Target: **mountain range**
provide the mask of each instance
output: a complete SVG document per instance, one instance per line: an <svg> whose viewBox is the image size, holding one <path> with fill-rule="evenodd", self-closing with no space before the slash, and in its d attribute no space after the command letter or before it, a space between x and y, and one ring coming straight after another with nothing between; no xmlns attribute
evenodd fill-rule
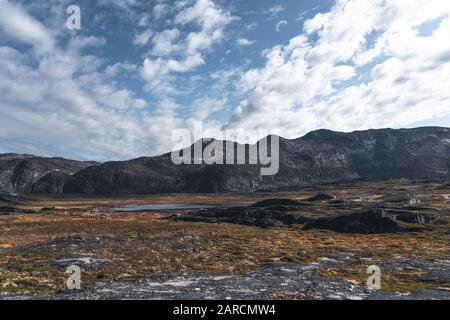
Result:
<svg viewBox="0 0 450 320"><path fill-rule="evenodd" d="M450 179L450 128L432 127L410 129L384 129L361 131L346 133L323 130L314 131L300 138L291 140L280 138L280 166L278 174L273 176L260 176L260 165L173 165L170 153L155 157L144 157L127 161L119 161L102 163L77 161L60 158L49 158L15 154L0 154L0 191L15 193L61 194L116 195L140 195L170 193L221 193L230 192L241 193L269 191L357 179L414 179L437 180ZM212 141L205 140L200 142L204 148Z"/></svg>
<svg viewBox="0 0 450 320"><path fill-rule="evenodd" d="M63 158L49 158L23 154L6 153L8 154L0 154L0 191L20 194L27 193L50 194L58 194L63 193L63 188L66 182L76 173L91 166L100 164L96 162L85 162L65 159Z"/></svg>

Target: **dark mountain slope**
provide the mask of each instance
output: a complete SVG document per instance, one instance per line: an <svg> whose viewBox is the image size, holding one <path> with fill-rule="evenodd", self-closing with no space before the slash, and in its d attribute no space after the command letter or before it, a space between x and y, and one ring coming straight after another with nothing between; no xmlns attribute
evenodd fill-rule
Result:
<svg viewBox="0 0 450 320"><path fill-rule="evenodd" d="M38 157L30 155L10 154L2 154L0 157L0 190L8 192L17 193L43 192L46 193L61 193L65 183L71 175L81 170L96 164L92 162L83 162L58 158L52 158Z"/></svg>
<svg viewBox="0 0 450 320"><path fill-rule="evenodd" d="M431 179L448 177L450 166L449 160L450 156L450 128L419 128L415 129L394 130L390 129L355 132L347 134L323 130L311 133L300 139L303 143L307 141L318 146L330 144L336 148L342 150L351 158L353 170L360 176L364 177L385 178L413 178Z"/></svg>
<svg viewBox="0 0 450 320"><path fill-rule="evenodd" d="M372 130L344 133L322 130L316 131L296 140L280 139L280 170L276 176L261 176L259 166L249 165L186 165L176 166L171 161L170 154L152 158L142 158L121 162L112 162L82 170L69 179L64 188L64 193L97 194L148 194L178 192L245 192L268 191L280 188L295 187L313 184L362 178L381 179L407 178L412 179L450 179L450 128L429 127L425 128L395 130L391 129Z"/></svg>
<svg viewBox="0 0 450 320"><path fill-rule="evenodd" d="M172 164L170 157L163 157L154 158L141 158L133 160L121 162L109 162L96 167L92 167L84 170L70 179L64 189L66 193L110 194L136 194L176 192L180 192L184 191L186 187L183 172L185 171L183 167L179 167Z"/></svg>

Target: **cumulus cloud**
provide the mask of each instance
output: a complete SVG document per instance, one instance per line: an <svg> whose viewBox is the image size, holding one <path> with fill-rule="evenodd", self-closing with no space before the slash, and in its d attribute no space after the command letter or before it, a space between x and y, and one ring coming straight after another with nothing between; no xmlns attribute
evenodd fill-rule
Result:
<svg viewBox="0 0 450 320"><path fill-rule="evenodd" d="M242 78L241 87L248 92L247 98L241 102L227 126L245 128L269 128L285 136L293 138L317 128L326 128L349 131L359 129L394 126L404 126L417 121L433 118L450 112L450 93L447 87L450 80L450 44L448 40L450 31L450 3L446 1L396 0L389 1L375 0L368 1L348 0L339 0L328 13L320 13L305 22L303 33L292 39L288 44L276 46L264 52L266 62L264 67L248 71ZM433 31L424 36L419 33L422 25L438 19L439 23Z"/></svg>
<svg viewBox="0 0 450 320"><path fill-rule="evenodd" d="M345 131L391 126L398 127L450 114L450 95L448 86L450 76L450 2L437 0L424 1L416 0L337 0L330 10L306 18L301 32L286 43L276 45L262 52L263 63L256 62L250 71L245 57L235 63L228 64L240 50L235 50L232 54L215 57L214 64L205 65L214 51L228 39L224 52L229 52L232 45L248 46L254 43L244 32L254 29L246 20L236 38L226 35L235 19L226 8L210 0L189 0L172 2L156 0L150 8L147 1L135 0L96 1L103 6L114 5L117 11L126 14L130 32L124 36L136 46L131 51L136 58L131 61L122 61L104 53L115 44L100 36L85 36L92 32L68 33L57 28L64 25L64 6L70 1L42 2L0 0L0 145L5 150L89 159L121 159L144 155L153 155L169 151L171 134L175 129L190 128L194 120L203 120L206 129L234 128L246 133L253 129L295 138L311 130L325 128ZM258 11L259 17L273 25L284 6L274 6L272 10ZM223 118L231 103L236 106L231 118ZM36 17L39 6L52 15ZM106 21L116 20L115 12ZM180 96L184 90L189 91L188 96Z"/></svg>
<svg viewBox="0 0 450 320"><path fill-rule="evenodd" d="M210 0L196 0L191 6L182 6L180 11L176 15L174 19L174 23L182 27L195 27L200 30L190 32L180 39L180 33L178 29L165 30L158 34L153 39L153 47L150 52L154 57L147 57L144 62L141 72L142 77L147 83L146 89L149 91L168 93L175 91L170 83L171 77L174 73L183 73L191 71L205 63L204 56L204 52L210 50L212 46L224 39L224 29L233 19L230 12L225 10Z"/></svg>
<svg viewBox="0 0 450 320"><path fill-rule="evenodd" d="M250 46L256 43L257 42L244 38L238 38L237 41L237 45L242 46Z"/></svg>
<svg viewBox="0 0 450 320"><path fill-rule="evenodd" d="M223 38L226 25L233 19L229 13L208 0L178 2L173 8L177 13L174 18L180 27L188 27L193 30L185 34L175 28L169 29L153 34L146 22L142 26L146 28L133 39L136 46L143 47L150 45L146 62L141 66L127 62L119 62L109 65L104 59L93 54L101 51L106 42L104 38L64 32L54 26L64 26L65 1L53 7L43 6L42 13L50 9L57 14L48 18L43 22L32 15L39 12L32 2L33 8L6 0L0 0L1 7L0 18L0 146L5 150L53 156L57 155L82 159L96 159L101 160L124 159L145 155L156 155L168 151L172 132L176 129L189 127L189 123L196 119L207 119L210 114L223 107L226 100L213 97L198 97L189 108L191 116L187 118L180 117L179 110L184 107L171 98L160 97L150 107L149 102L137 96L132 90L121 87L118 80L144 73L150 83L169 81L173 73L189 72L204 63L204 54ZM118 1L110 3L127 11L143 3L136 1ZM143 19L133 12L134 22Z"/></svg>
<svg viewBox="0 0 450 320"><path fill-rule="evenodd" d="M215 112L221 110L226 104L226 99L220 99L209 97L203 97L197 99L193 101L192 105L190 106L190 110L192 114L191 120L202 121L207 120L208 117Z"/></svg>
<svg viewBox="0 0 450 320"><path fill-rule="evenodd" d="M168 56L174 53L179 52L182 48L181 44L177 41L180 35L180 31L175 28L174 29L166 30L157 34L153 39L153 47L150 51L152 55L157 56Z"/></svg>
<svg viewBox="0 0 450 320"><path fill-rule="evenodd" d="M95 56L81 53L85 49L106 45L104 39L95 37L72 36L66 41L64 46L57 46L56 38L48 28L34 18L22 7L2 0L2 14L11 24L0 23L0 31L10 33L8 42L27 43L32 48L20 50L0 43L0 143L4 149L47 155L61 155L84 159L87 158L104 159L125 158L162 151L155 143L163 135L156 136L156 132L171 128L169 124L175 125L176 121L168 118L164 121L158 116L154 118L147 112L135 113L147 107L147 102L135 96L131 91L118 87L111 78L119 72L136 70L135 66L126 63L104 67L104 62Z"/></svg>
<svg viewBox="0 0 450 320"><path fill-rule="evenodd" d="M170 6L166 3L162 1L160 1L160 2L156 4L153 10L154 17L157 19L160 19L170 11Z"/></svg>
<svg viewBox="0 0 450 320"><path fill-rule="evenodd" d="M117 89L105 83L100 74L93 73L89 65L97 63L94 58L77 56L73 53L56 54L48 57L40 62L37 68L28 65L26 56L11 48L0 47L0 72L1 76L0 85L1 100L0 104L1 144L16 150L16 141L35 141L40 154L70 154L77 157L81 154L96 157L100 155L115 157L121 154L135 154L134 140L141 136L134 120L130 115L123 115L115 110L129 110L129 108L142 108L145 102L135 99L129 91ZM79 77L74 76L75 72L80 73Z"/></svg>
<svg viewBox="0 0 450 320"><path fill-rule="evenodd" d="M152 30L151 29L147 29L135 35L135 37L133 41L134 44L138 46L142 46L146 45L149 41L153 34Z"/></svg>
<svg viewBox="0 0 450 320"><path fill-rule="evenodd" d="M43 53L51 51L54 47L54 40L50 31L46 29L42 23L33 19L23 11L19 4L13 4L6 0L0 0L0 6L3 10L0 10L0 27L6 36L12 39L28 44L33 45L37 51Z"/></svg>

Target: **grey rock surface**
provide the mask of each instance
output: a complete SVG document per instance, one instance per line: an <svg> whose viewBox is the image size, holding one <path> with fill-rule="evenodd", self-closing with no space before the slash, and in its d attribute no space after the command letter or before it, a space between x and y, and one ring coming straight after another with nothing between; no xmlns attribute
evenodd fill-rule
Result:
<svg viewBox="0 0 450 320"><path fill-rule="evenodd" d="M412 293L404 293L368 290L367 287L348 282L343 280L324 277L316 271L320 268L346 268L345 261L325 258L316 263L304 265L282 264L268 264L256 271L243 275L218 275L206 273L171 273L127 278L117 281L106 283L100 283L83 287L81 291L64 291L52 298L58 300L63 299L101 299L105 300L126 299L140 299L155 300L162 299L175 300L179 299L198 300L259 300L282 299L323 300L378 300L382 299L405 300L435 299L444 300L450 299L450 292L438 289L430 289ZM401 261L391 260L383 263L382 267L386 269L396 268L397 264L410 265L423 268L428 271L425 276L430 275L443 281L448 280L450 266L447 262L418 260L410 261Z"/></svg>
<svg viewBox="0 0 450 320"><path fill-rule="evenodd" d="M30 193L34 192L39 193L61 193L63 185L69 176L81 170L96 164L92 162L84 162L59 158L52 158L38 157L30 155L13 154L0 154L0 190L4 193Z"/></svg>

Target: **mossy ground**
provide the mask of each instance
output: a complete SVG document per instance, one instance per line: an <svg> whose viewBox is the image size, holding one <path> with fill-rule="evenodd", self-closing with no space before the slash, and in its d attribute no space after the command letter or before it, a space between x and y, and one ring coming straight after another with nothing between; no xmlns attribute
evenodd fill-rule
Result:
<svg viewBox="0 0 450 320"><path fill-rule="evenodd" d="M54 264L57 260L78 257L92 257L111 261L96 268L83 268L82 279L83 283L112 280L130 276L167 272L212 272L220 274L237 274L256 269L263 263L313 263L328 253L347 252L355 254L347 262L349 267L343 270L333 269L320 269L320 273L328 277L346 279L363 285L367 278L366 270L368 266L384 259L450 259L449 205L439 200L429 200L426 204L441 208L439 221L428 226L426 231L416 233L373 235L350 235L318 230L302 231L300 225L293 228L264 229L231 224L215 224L175 222L166 219L167 213L129 213L125 214L94 212L88 208L105 207L128 203L188 203L200 202L221 203L258 200L273 197L273 194L253 196L196 196L178 195L159 197L144 197L124 199L36 198L27 208L55 207L61 209L45 214L14 214L0 217L0 292L4 294L33 293L46 296L65 288L66 270ZM386 190L406 190L412 194L431 194L447 195L448 191L437 191L436 186L389 181L381 183L359 183L346 186L331 186L320 189L309 189L274 196L303 199L319 191L326 191L344 199L375 198L383 195ZM449 287L449 284L421 280L422 269L383 274L383 290L394 291L413 291L431 287ZM67 239L61 242L45 244L56 239ZM93 242L91 237L98 237L98 242Z"/></svg>

